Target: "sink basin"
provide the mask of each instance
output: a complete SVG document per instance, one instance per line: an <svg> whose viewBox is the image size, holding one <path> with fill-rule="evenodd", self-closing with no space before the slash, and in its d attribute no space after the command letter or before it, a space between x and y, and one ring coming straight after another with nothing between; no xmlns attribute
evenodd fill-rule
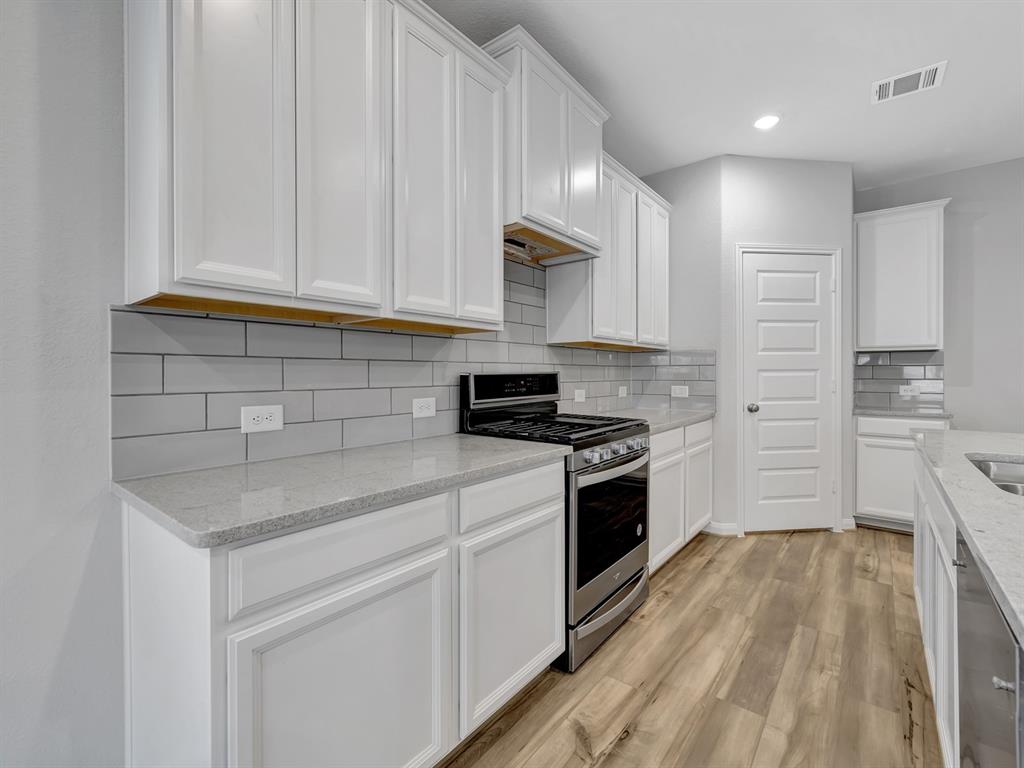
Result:
<svg viewBox="0 0 1024 768"><path fill-rule="evenodd" d="M1020 496L1024 496L1024 456L1007 459L998 459L973 458L969 460L997 487L1006 492Z"/></svg>

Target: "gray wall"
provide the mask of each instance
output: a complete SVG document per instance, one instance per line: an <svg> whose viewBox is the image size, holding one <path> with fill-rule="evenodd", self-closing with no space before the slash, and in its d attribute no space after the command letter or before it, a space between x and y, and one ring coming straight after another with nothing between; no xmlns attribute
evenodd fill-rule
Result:
<svg viewBox="0 0 1024 768"><path fill-rule="evenodd" d="M944 329L945 363L945 405L954 417L954 428L1016 432L1024 432L1024 158L856 192L856 212L868 211L948 197L953 198L945 210Z"/></svg>
<svg viewBox="0 0 1024 768"><path fill-rule="evenodd" d="M0 475L0 763L11 766L112 766L123 764L120 512L108 492L109 460L108 304L122 297L122 154L121 3L114 0L5 0L0 6L0 163L0 400L5 405Z"/></svg>

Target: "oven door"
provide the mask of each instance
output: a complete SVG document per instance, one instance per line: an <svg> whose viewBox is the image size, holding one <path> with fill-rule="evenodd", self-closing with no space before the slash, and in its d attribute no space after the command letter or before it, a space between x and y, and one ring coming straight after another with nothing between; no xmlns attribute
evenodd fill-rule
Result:
<svg viewBox="0 0 1024 768"><path fill-rule="evenodd" d="M631 454L614 463L572 473L570 477L568 611L570 624L574 626L646 565L648 560L648 509L649 453L644 451Z"/></svg>

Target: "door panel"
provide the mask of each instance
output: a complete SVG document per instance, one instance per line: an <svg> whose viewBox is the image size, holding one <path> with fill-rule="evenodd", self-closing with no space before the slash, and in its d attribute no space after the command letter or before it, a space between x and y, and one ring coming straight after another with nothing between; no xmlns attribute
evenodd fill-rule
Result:
<svg viewBox="0 0 1024 768"><path fill-rule="evenodd" d="M192 283L239 288L275 294L294 294L295 278L294 5L268 0L242 0L232 3L184 0L171 6L177 55L174 64L174 131L175 279Z"/></svg>
<svg viewBox="0 0 1024 768"><path fill-rule="evenodd" d="M618 292L615 285L617 252L615 201L619 189L614 177L605 171L602 177L603 193L600 200L601 212L601 236L603 244L600 255L589 262L592 273L592 310L593 336L601 338L616 339L617 312L616 308Z"/></svg>
<svg viewBox="0 0 1024 768"><path fill-rule="evenodd" d="M524 80L524 99L523 122L524 148L523 211L525 216L562 232L568 232L569 200L568 172L569 168L568 132L569 93L567 86L552 72L527 51L523 53Z"/></svg>
<svg viewBox="0 0 1024 768"><path fill-rule="evenodd" d="M834 268L832 254L744 253L742 266L743 362L743 432L745 467L745 530L836 527L834 484L836 476L834 396L833 303L832 281ZM751 402L760 408L755 414L745 410Z"/></svg>
<svg viewBox="0 0 1024 768"><path fill-rule="evenodd" d="M857 437L856 445L857 514L906 522L913 521L914 487L913 481L915 448L913 439L893 439L866 437Z"/></svg>
<svg viewBox="0 0 1024 768"><path fill-rule="evenodd" d="M663 346L669 346L670 300L669 212L656 205L652 227L652 278L653 282L652 293L652 302L654 306L654 343Z"/></svg>
<svg viewBox="0 0 1024 768"><path fill-rule="evenodd" d="M383 118L381 100L381 45L376 44L386 7L369 1L339 3L332 0L305 0L296 5L297 201L298 223L297 251L298 295L375 307L381 307L384 256L382 146Z"/></svg>
<svg viewBox="0 0 1024 768"><path fill-rule="evenodd" d="M229 765L284 766L432 766L452 746L451 591L451 561L448 547L407 565L342 590L303 607L228 637L228 761Z"/></svg>
<svg viewBox="0 0 1024 768"><path fill-rule="evenodd" d="M713 445L710 441L686 448L685 503L685 516L687 532L687 540L691 539L711 521L713 505Z"/></svg>
<svg viewBox="0 0 1024 768"><path fill-rule="evenodd" d="M455 201L454 164L454 116L453 93L455 52L450 42L400 5L395 12L396 59L395 63L394 218L394 309L444 316L455 316L455 245L453 236Z"/></svg>
<svg viewBox="0 0 1024 768"><path fill-rule="evenodd" d="M503 276L501 190L502 135L501 128L502 83L465 56L458 56L457 94L458 222L458 310L460 316L498 323L503 317Z"/></svg>
<svg viewBox="0 0 1024 768"><path fill-rule="evenodd" d="M599 220L600 204L600 185L602 174L602 122L573 94L570 100L569 122L571 159L569 184L570 196L569 222L571 226L570 234L580 240L596 247L601 245Z"/></svg>
<svg viewBox="0 0 1024 768"><path fill-rule="evenodd" d="M649 538L650 568L652 573L681 548L685 541L687 532L684 513L685 473L686 456L682 451L660 459L651 463L649 499Z"/></svg>
<svg viewBox="0 0 1024 768"><path fill-rule="evenodd" d="M635 341L637 336L636 287L636 251L637 247L636 232L638 191L632 186L618 180L616 197L614 201L615 233L615 248L616 338L625 341Z"/></svg>
<svg viewBox="0 0 1024 768"><path fill-rule="evenodd" d="M653 230L655 214L655 204L651 199L641 194L638 199L636 229L636 252L637 340L641 343L653 344L655 340L655 310L654 251Z"/></svg>

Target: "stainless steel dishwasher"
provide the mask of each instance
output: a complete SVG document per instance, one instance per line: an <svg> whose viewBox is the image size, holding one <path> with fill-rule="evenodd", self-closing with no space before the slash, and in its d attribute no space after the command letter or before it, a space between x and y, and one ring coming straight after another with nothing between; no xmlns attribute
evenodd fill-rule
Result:
<svg viewBox="0 0 1024 768"><path fill-rule="evenodd" d="M1019 643L1011 631L962 535L957 533L957 613L958 635L960 768L1024 768L1024 715L1021 692L1024 661Z"/></svg>

